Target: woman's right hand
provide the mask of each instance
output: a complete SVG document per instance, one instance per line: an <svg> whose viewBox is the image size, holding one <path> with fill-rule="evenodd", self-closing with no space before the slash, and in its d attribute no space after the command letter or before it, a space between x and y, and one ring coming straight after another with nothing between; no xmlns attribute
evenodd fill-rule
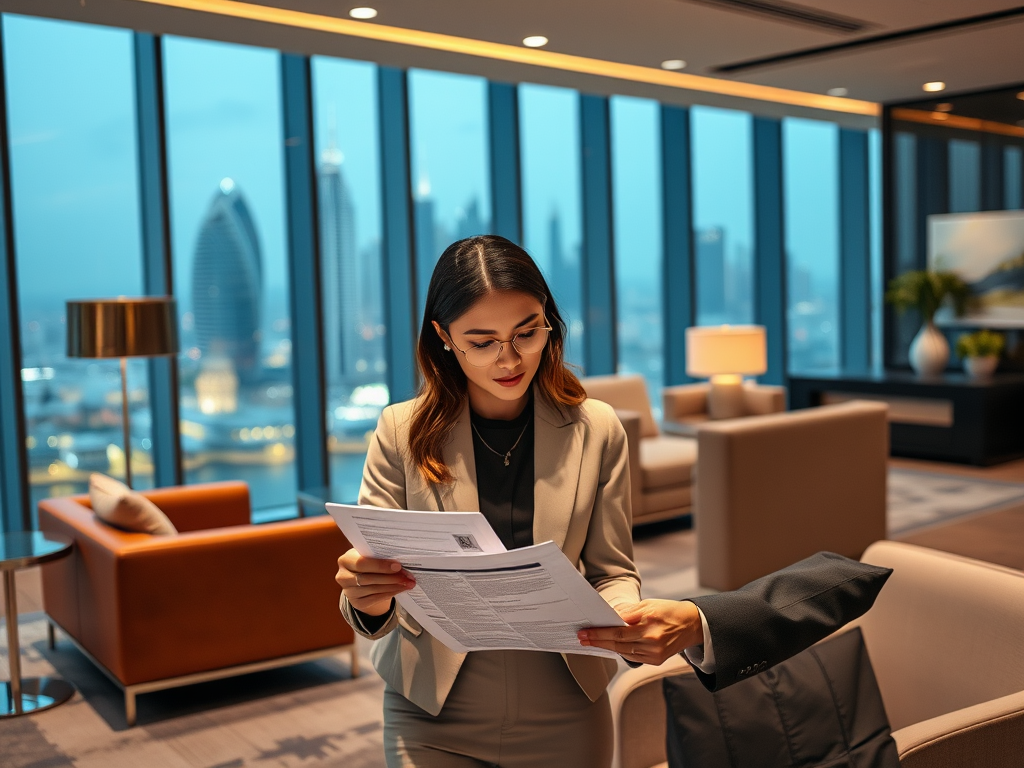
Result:
<svg viewBox="0 0 1024 768"><path fill-rule="evenodd" d="M415 581L409 573L403 570L399 562L392 560L363 557L354 549L350 549L338 559L339 570L335 578L349 602L354 608L367 615L378 616L385 614L390 610L392 600L397 594L415 587Z"/></svg>

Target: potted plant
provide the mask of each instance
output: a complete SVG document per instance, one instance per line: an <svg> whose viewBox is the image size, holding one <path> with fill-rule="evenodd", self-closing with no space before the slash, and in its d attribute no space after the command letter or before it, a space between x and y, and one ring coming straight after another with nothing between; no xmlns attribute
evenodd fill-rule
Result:
<svg viewBox="0 0 1024 768"><path fill-rule="evenodd" d="M971 296L971 289L956 273L921 270L907 272L890 281L885 299L899 310L916 309L921 316L922 326L910 345L909 356L911 367L920 375L936 375L944 369L949 359L949 346L945 337L934 325L934 315L945 302L950 301L956 314L961 315L967 309Z"/></svg>
<svg viewBox="0 0 1024 768"><path fill-rule="evenodd" d="M999 333L983 329L978 331L960 336L956 344L957 354L962 357L965 370L971 377L980 378L990 376L995 370L998 364L1000 354L1005 344L1005 337Z"/></svg>

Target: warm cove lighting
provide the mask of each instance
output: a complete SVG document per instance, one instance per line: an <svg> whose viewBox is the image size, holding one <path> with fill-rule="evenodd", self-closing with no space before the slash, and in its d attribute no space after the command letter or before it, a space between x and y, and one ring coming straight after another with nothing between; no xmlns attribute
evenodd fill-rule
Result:
<svg viewBox="0 0 1024 768"><path fill-rule="evenodd" d="M368 7L357 7L350 10L349 13L350 17L363 20L375 18L378 14L376 9Z"/></svg>
<svg viewBox="0 0 1024 768"><path fill-rule="evenodd" d="M1024 101L1024 91L1020 91L1016 96L1017 99Z"/></svg>
<svg viewBox="0 0 1024 768"><path fill-rule="evenodd" d="M922 86L924 91L929 92L938 92L943 91L946 87L946 83L941 81L934 81L926 83Z"/></svg>
<svg viewBox="0 0 1024 768"><path fill-rule="evenodd" d="M487 59L651 85L849 114L877 117L882 109L878 103L757 84L663 70L652 66L642 66L456 36L276 7L242 0L132 0L137 3L210 14L225 18L242 19L282 27L306 30Z"/></svg>
<svg viewBox="0 0 1024 768"><path fill-rule="evenodd" d="M523 39L523 45L530 48L539 48L545 46L549 41L547 37L539 35L532 36L529 36Z"/></svg>
<svg viewBox="0 0 1024 768"><path fill-rule="evenodd" d="M661 69L676 71L686 68L686 61L679 59L672 59L661 62Z"/></svg>

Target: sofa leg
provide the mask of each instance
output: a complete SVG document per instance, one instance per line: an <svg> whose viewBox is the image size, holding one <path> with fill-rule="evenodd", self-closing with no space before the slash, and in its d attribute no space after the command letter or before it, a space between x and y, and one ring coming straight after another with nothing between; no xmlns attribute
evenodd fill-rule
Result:
<svg viewBox="0 0 1024 768"><path fill-rule="evenodd" d="M351 648L351 656L350 667L351 677L354 678L358 677L360 673L359 667L358 648L354 641Z"/></svg>
<svg viewBox="0 0 1024 768"><path fill-rule="evenodd" d="M136 693L130 688L126 688L124 693L125 699L125 708L126 720L128 727L134 727L136 723Z"/></svg>
<svg viewBox="0 0 1024 768"><path fill-rule="evenodd" d="M50 650L55 650L55 628L52 622L47 621L47 643Z"/></svg>

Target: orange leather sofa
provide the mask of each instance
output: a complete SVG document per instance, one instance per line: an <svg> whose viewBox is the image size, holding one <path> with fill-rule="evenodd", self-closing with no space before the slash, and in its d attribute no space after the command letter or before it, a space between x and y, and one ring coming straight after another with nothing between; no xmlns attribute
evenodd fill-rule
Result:
<svg viewBox="0 0 1024 768"><path fill-rule="evenodd" d="M38 506L40 531L62 534L75 541L72 555L42 569L44 608L51 622L50 643L55 623L125 692L127 724L134 725L136 694L300 662L350 649L353 677L358 673L353 632L338 612L340 589L334 580L338 556L351 546L328 515L251 526L248 485L241 482L223 482L151 490L142 493L166 514L180 533L174 537L125 532L98 521L86 495L42 500Z"/></svg>

